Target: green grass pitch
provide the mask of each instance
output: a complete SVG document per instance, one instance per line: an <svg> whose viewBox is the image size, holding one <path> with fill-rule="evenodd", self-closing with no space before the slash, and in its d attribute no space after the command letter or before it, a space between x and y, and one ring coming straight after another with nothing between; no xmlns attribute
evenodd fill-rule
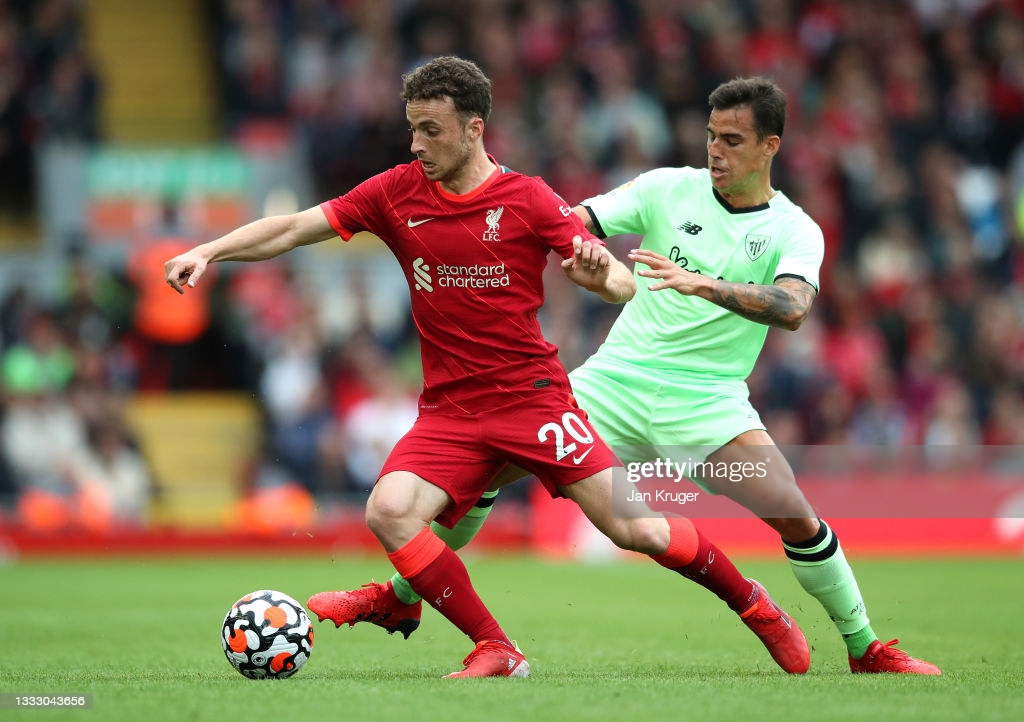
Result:
<svg viewBox="0 0 1024 722"><path fill-rule="evenodd" d="M383 581L391 567L381 558L247 558L20 561L0 566L1 693L93 693L93 710L0 710L0 719L130 720L140 722L223 720L442 721L651 720L901 720L1024 720L1024 633L1021 628L1024 573L1020 559L853 560L875 629L885 640L899 635L904 648L943 667L943 678L850 675L841 641L819 605L800 589L783 559L738 560L742 571L761 580L800 623L812 646L812 671L801 677L786 676L733 614L709 592L650 563L559 563L524 557L466 557L477 587L507 632L526 651L534 673L529 679L441 680L442 675L458 668L471 643L433 610L425 609L422 626L408 641L368 624L341 628L317 623L312 659L294 678L276 681L249 681L235 672L223 656L219 639L220 623L231 604L244 593L262 588L278 589L304 602L316 590L356 587L373 577Z"/></svg>

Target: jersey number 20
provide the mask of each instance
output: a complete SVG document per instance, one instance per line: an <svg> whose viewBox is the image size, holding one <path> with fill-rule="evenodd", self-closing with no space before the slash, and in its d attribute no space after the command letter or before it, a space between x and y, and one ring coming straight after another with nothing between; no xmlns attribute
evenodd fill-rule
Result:
<svg viewBox="0 0 1024 722"><path fill-rule="evenodd" d="M569 411L563 414L560 424L549 422L540 427L538 434L538 440L542 443L547 442L550 437L554 438L556 457L556 461L560 461L577 450L577 442L584 444L590 444L594 442L594 437L581 419L573 412ZM575 440L566 444L566 433Z"/></svg>

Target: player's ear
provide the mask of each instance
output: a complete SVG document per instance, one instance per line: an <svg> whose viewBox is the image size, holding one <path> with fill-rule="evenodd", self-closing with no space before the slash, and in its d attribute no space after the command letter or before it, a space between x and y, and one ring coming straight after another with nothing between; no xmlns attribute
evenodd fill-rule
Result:
<svg viewBox="0 0 1024 722"><path fill-rule="evenodd" d="M766 138L764 145L764 153L767 158L771 158L777 153L781 143L781 137L777 135L771 135Z"/></svg>

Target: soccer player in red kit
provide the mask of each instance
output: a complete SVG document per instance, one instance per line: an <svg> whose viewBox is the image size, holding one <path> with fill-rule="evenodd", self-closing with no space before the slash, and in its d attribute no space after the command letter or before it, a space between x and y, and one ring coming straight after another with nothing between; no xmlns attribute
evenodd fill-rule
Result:
<svg viewBox="0 0 1024 722"><path fill-rule="evenodd" d="M416 591L476 644L461 669L448 677L529 676L530 665L480 600L459 557L428 526L434 520L449 528L476 503L505 462L512 462L546 480L550 492L576 501L591 521L620 547L646 553L662 565L686 575L693 574L735 608L747 610L761 626L750 625L783 667L802 673L810 662L806 641L796 625L758 586L755 590L689 520L653 514L642 504L633 510L612 507L612 473L622 467L576 404L555 347L543 338L536 315L543 302L542 274L551 250L563 257L562 268L568 279L614 303L629 301L636 289L631 272L588 232L571 208L540 179L523 176L499 165L483 148L483 131L491 109L491 83L474 63L449 56L434 59L404 77L403 92L416 160L367 179L343 196L298 213L260 219L165 262L165 278L177 292L196 285L211 261L262 261L300 246L369 231L380 237L397 258L409 283L413 317L420 335L424 382L417 421L391 452L367 502L366 521L395 567ZM308 605L322 619L332 617L333 591L313 596Z"/></svg>

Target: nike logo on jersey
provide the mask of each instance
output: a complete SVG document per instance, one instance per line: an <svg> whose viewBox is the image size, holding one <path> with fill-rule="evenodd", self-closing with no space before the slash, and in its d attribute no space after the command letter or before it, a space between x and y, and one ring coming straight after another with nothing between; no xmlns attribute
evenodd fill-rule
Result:
<svg viewBox="0 0 1024 722"><path fill-rule="evenodd" d="M573 463L578 465L590 454L594 447L590 447L587 451L578 456L573 456Z"/></svg>
<svg viewBox="0 0 1024 722"><path fill-rule="evenodd" d="M407 226L410 228L414 228L418 226L428 222L435 219L432 217L414 221L411 217L407 221Z"/></svg>

